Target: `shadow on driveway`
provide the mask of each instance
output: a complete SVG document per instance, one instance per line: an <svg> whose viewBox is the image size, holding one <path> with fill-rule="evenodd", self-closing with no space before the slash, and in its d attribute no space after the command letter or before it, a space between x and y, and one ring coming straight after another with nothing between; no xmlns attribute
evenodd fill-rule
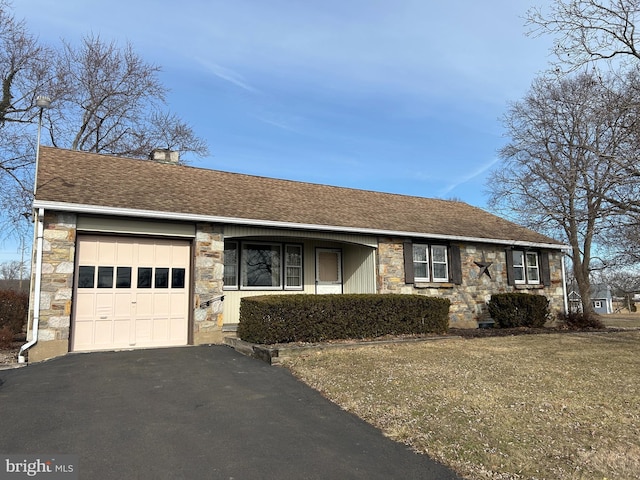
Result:
<svg viewBox="0 0 640 480"><path fill-rule="evenodd" d="M458 477L448 469L386 438L376 429L333 404L295 378L287 371L244 356L223 345L83 354L74 354L20 369L0 371L0 454L79 454L78 474L81 479L378 479L454 479ZM4 471L0 464L0 478Z"/></svg>

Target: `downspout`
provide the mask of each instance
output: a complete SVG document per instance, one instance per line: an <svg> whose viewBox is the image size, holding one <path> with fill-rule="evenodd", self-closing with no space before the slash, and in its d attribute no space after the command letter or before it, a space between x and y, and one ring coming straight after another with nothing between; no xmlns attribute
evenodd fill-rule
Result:
<svg viewBox="0 0 640 480"><path fill-rule="evenodd" d="M43 246L44 224L43 220L44 216L44 208L39 208L37 214L36 225L34 228L34 244L36 250L34 282L33 294L31 300L31 310L33 311L32 330L32 339L21 347L18 356L18 363L25 363L25 359L24 352L37 343L38 339L40 308L41 282L43 250Z"/></svg>
<svg viewBox="0 0 640 480"><path fill-rule="evenodd" d="M566 280L565 259L566 255L563 251L561 260L562 270L562 281L564 310L563 314L567 314L569 313L566 284Z"/></svg>

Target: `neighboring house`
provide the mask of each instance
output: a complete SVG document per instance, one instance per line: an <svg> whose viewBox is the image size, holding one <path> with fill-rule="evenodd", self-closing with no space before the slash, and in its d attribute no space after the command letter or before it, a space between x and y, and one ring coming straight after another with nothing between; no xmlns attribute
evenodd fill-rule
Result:
<svg viewBox="0 0 640 480"><path fill-rule="evenodd" d="M595 313L600 314L610 314L614 312L612 291L609 286L605 284L597 284L591 286L591 304ZM569 288L568 298L570 310L576 312L582 312L582 307L581 296L580 296L577 285L574 280Z"/></svg>
<svg viewBox="0 0 640 480"><path fill-rule="evenodd" d="M520 291L546 295L553 311L566 311L561 243L464 203L367 191L208 170L149 160L145 161L42 147L37 175L37 190L34 203L37 236L34 248L33 317L30 328L37 333L28 346L30 360L41 360L73 351L138 348L222 342L224 335L233 334L239 320L240 299L250 295L349 293L416 294L444 297L451 300L450 326L475 328L486 313L486 304L492 293Z"/></svg>

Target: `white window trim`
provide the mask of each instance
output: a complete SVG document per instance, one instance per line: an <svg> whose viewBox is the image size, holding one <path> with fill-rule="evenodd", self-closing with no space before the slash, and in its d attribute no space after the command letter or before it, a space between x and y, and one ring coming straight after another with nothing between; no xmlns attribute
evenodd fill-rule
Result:
<svg viewBox="0 0 640 480"><path fill-rule="evenodd" d="M299 243L289 243L262 241L253 241L225 240L225 243L232 243L236 245L236 281L235 285L231 285L223 284L223 290L238 291L280 291L284 290L291 291L303 291L305 287L304 280L304 245ZM280 264L279 273L280 283L276 286L251 286L243 285L243 277L245 274L245 265L243 264L244 248L246 244L253 245L264 245L277 246L279 249L279 256ZM299 248L301 257L300 274L301 286L291 286L287 285L286 270L289 265L286 262L286 249L291 246Z"/></svg>
<svg viewBox="0 0 640 480"><path fill-rule="evenodd" d="M431 245L431 275L433 278L433 282L440 283L444 283L449 282L449 269L448 248L443 245ZM435 248L444 248L444 262L436 262L433 252ZM435 271L434 264L445 265L445 277L435 277Z"/></svg>
<svg viewBox="0 0 640 480"><path fill-rule="evenodd" d="M436 245L418 243L413 245L413 248L420 247L426 249L426 260L424 261L413 262L414 264L419 263L427 263L427 277L414 276L414 282L420 282L447 283L450 281L449 268L449 248L445 245L436 244ZM442 264L442 262L434 262L433 248L445 248L445 265L446 277L438 278L434 277L434 263Z"/></svg>
<svg viewBox="0 0 640 480"><path fill-rule="evenodd" d="M540 260L540 256L538 252L535 252L523 250L512 250L512 264L514 272L514 278L515 276L515 269L521 269L523 273L523 280L514 279L514 284L519 285L537 285L541 284ZM538 275L538 279L534 281L530 280L529 277L527 259L527 255L532 255L530 254L534 254L536 258L536 268ZM522 264L516 264L515 260L515 256L516 252L522 254Z"/></svg>
<svg viewBox="0 0 640 480"><path fill-rule="evenodd" d="M283 288L286 290L299 291L304 289L304 261L303 263L304 255L304 248L302 244L296 244L288 243L283 245L283 273L282 271ZM294 247L299 249L300 259L300 266L296 265L292 266L287 263L287 247ZM300 281L300 285L291 286L287 284L287 268L295 268L299 269Z"/></svg>
<svg viewBox="0 0 640 480"><path fill-rule="evenodd" d="M231 285L224 283L225 276L223 271L223 290L239 290L239 269L240 247L240 242L231 240L229 240L224 243L235 244L236 248L235 271L236 269L235 284ZM223 258L223 267L226 265ZM225 250L223 246L223 255Z"/></svg>
<svg viewBox="0 0 640 480"><path fill-rule="evenodd" d="M283 290L282 274L283 264L282 260L283 254L283 247L282 243L257 241L240 242L240 254L239 258L240 268L240 273L239 286L241 290ZM246 245L262 245L271 247L276 246L279 252L279 285L263 286L259 285L255 286L244 285L245 276L247 275L246 265L243 257L245 256L245 249Z"/></svg>
<svg viewBox="0 0 640 480"><path fill-rule="evenodd" d="M541 284L540 271L540 260L538 252L534 252L528 251L530 252L525 252L525 258L526 278L528 284ZM530 279L529 269L535 269L537 273L537 279L534 281ZM528 257L531 255L535 255L535 266L530 266L528 263Z"/></svg>

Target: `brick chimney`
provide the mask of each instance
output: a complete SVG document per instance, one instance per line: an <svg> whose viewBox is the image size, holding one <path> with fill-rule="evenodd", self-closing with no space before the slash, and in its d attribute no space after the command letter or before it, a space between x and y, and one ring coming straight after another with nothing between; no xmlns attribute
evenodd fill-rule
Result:
<svg viewBox="0 0 640 480"><path fill-rule="evenodd" d="M179 152L170 150L171 149L166 149L156 148L151 152L150 157L151 160L157 161L162 163L179 164Z"/></svg>

